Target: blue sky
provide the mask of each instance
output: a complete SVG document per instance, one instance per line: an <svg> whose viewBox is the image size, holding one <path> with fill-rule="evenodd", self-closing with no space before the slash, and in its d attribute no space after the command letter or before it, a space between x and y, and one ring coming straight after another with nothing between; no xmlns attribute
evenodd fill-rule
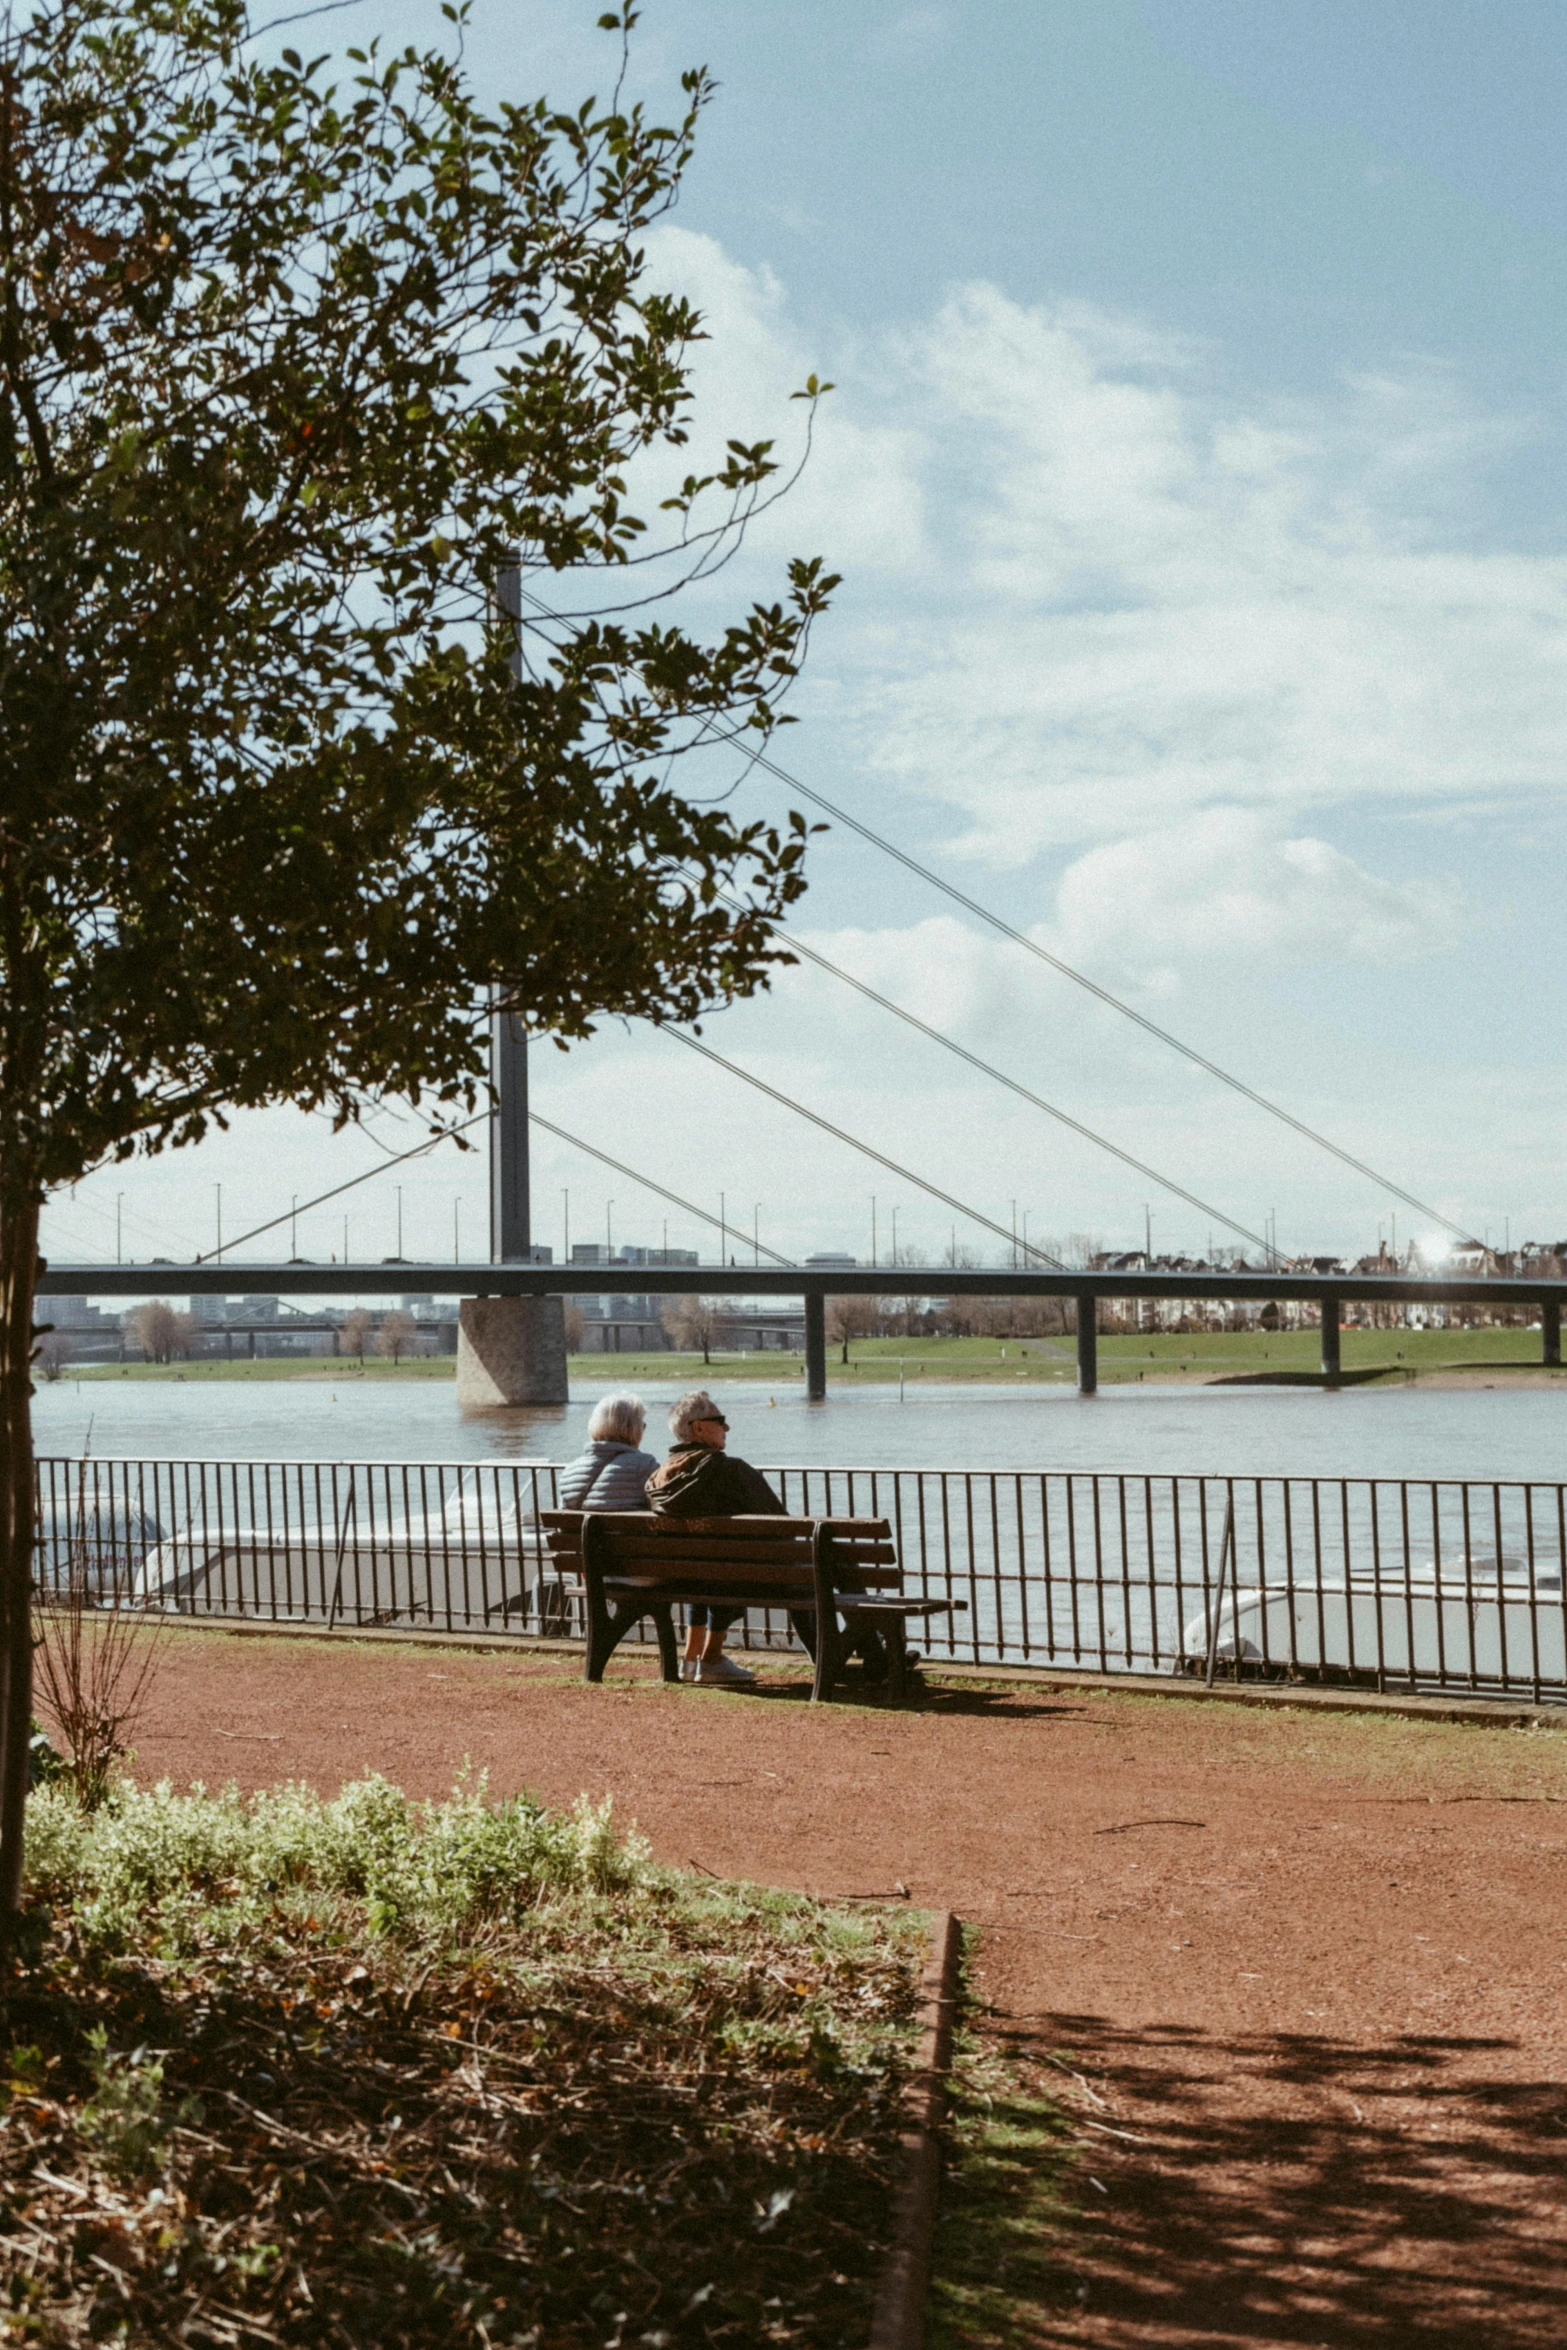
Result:
<svg viewBox="0 0 1567 2350"><path fill-rule="evenodd" d="M786 512L757 535L736 586L769 592L789 551L823 552L846 576L781 751L786 762L1090 972L1469 1226L1547 1239L1563 1233L1560 908L1567 731L1567 559L1562 555L1567 233L1567 10L1532 2L1247 6L1236 0L971 0L947 7L649 0L636 40L634 81L665 104L684 64L707 62L722 84L676 224L654 239L655 268L709 310L697 437L794 429L786 394L812 367L836 383L813 468ZM836 834L821 846L800 927L823 950L1253 1227L1275 1209L1284 1247L1373 1247L1393 1205L994 940L861 845ZM1002 1222L1018 1199L1035 1234L1140 1238L1147 1187L811 973L709 1024L716 1045ZM714 1209L721 1189L778 1249L867 1248L870 1193L915 1243L945 1254L952 1219L713 1072L669 1122L669 1042L616 1029L567 1057L537 1054L537 1107ZM124 1192L127 1255L180 1254L209 1228L219 1181L228 1233L359 1170L378 1146L277 1111L180 1157L104 1173L50 1215L52 1254L113 1257L113 1195ZM477 0L467 54L486 91L575 101L606 84L613 54L588 5ZM574 1235L659 1242L667 1210L560 1145L536 1154L539 1237L559 1244L567 1189ZM451 1253L454 1203L473 1247L483 1226L479 1167L452 1154L403 1175L405 1252ZM317 44L438 32L434 7L366 3L323 20ZM351 1253L391 1253L391 1180L352 1195ZM1156 1245L1204 1246L1203 1220L1152 1194ZM341 1209L300 1231L302 1254L341 1249ZM742 801L759 812L786 794L753 778ZM388 1112L376 1133L394 1148L416 1136Z"/></svg>

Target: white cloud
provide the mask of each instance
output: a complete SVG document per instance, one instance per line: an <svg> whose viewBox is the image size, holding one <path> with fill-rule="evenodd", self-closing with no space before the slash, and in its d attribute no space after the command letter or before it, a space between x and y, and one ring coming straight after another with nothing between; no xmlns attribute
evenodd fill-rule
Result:
<svg viewBox="0 0 1567 2350"><path fill-rule="evenodd" d="M1451 385L1416 369L1396 392L1387 378L1346 388L1338 408L1279 419L1226 412L1197 382L1194 355L1126 322L1021 307L990 287L964 289L908 347L907 407L945 472L927 491L940 516L942 594L883 637L861 700L861 740L870 762L968 813L967 854L1010 865L1048 848L1142 831L1217 802L1298 814L1353 804L1491 804L1560 790L1567 781L1567 560L1438 544L1429 515L1498 440L1497 428L1459 414Z"/></svg>
<svg viewBox="0 0 1567 2350"><path fill-rule="evenodd" d="M711 237L666 224L648 235L648 284L684 295L703 313L709 337L690 354L695 413L689 446L675 461L663 456L633 476L645 499L644 479L661 497L688 472L709 473L722 461L728 438L749 442L772 436L781 465L789 470L802 452L806 408L789 397L813 374L825 382L834 375L824 350L810 347L790 317L782 286L770 270L739 265ZM917 427L862 413L865 405L838 388L819 403L811 462L783 505L755 534L756 550L776 566L777 550L826 554L833 565L879 575L918 563L923 547L922 438Z"/></svg>
<svg viewBox="0 0 1567 2350"><path fill-rule="evenodd" d="M1168 962L1341 962L1387 964L1418 959L1452 946L1461 924L1460 893L1450 884L1420 879L1397 883L1380 879L1320 837L1286 837L1271 815L1225 806L1204 810L1188 821L1093 848L1069 866L1059 886L1052 944L1065 959L1154 985L1172 983Z"/></svg>

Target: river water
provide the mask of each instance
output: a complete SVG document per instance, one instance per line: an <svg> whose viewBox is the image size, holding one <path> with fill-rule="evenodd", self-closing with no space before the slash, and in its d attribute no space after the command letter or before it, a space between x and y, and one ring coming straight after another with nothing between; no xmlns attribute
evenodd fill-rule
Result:
<svg viewBox="0 0 1567 2350"><path fill-rule="evenodd" d="M1557 1480L1567 1474L1567 1382L1560 1387L1291 1389L1119 1387L1085 1400L1064 1387L928 1385L901 1404L895 1387L843 1389L813 1407L786 1383L773 1395L758 1381L726 1383L716 1374L711 1384L733 1423L732 1449L764 1465L1002 1470L1122 1469L1145 1473ZM57 1456L354 1461L566 1460L582 1447L589 1412L605 1386L582 1382L564 1408L462 1413L449 1383L73 1381L40 1387L33 1410L38 1451ZM639 1388L650 1409L650 1450L663 1449L663 1409L678 1391L674 1383L646 1382Z"/></svg>

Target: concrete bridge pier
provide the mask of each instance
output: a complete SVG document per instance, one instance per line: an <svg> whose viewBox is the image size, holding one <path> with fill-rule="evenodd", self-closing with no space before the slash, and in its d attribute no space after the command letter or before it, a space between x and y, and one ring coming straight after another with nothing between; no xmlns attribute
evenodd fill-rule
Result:
<svg viewBox="0 0 1567 2350"><path fill-rule="evenodd" d="M1325 1381L1337 1382L1340 1376L1340 1302L1337 1297L1326 1296L1321 1300L1320 1313L1321 1335L1321 1372Z"/></svg>
<svg viewBox="0 0 1567 2350"><path fill-rule="evenodd" d="M1076 1303L1077 1384L1080 1395L1094 1395L1097 1391L1097 1314L1095 1297L1079 1294Z"/></svg>
<svg viewBox="0 0 1567 2350"><path fill-rule="evenodd" d="M1549 1366L1561 1366L1561 1305L1557 1299L1544 1299L1542 1303L1542 1362Z"/></svg>
<svg viewBox="0 0 1567 2350"><path fill-rule="evenodd" d="M483 1409L566 1403L568 1394L563 1297L557 1296L491 1296L466 1297L460 1304L455 1396L460 1407Z"/></svg>
<svg viewBox="0 0 1567 2350"><path fill-rule="evenodd" d="M825 1296L819 1292L807 1294L804 1299L806 1394L808 1402L825 1401L827 1392L825 1320Z"/></svg>

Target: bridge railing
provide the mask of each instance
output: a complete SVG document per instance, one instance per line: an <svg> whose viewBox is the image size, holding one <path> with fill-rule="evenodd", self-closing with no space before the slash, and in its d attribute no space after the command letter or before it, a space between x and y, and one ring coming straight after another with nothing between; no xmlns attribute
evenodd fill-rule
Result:
<svg viewBox="0 0 1567 2350"><path fill-rule="evenodd" d="M783 1467L767 1472L793 1514L877 1514L891 1520L910 1589L968 1602L966 1614L933 1621L920 1635L932 1660L1034 1664L1117 1673L1179 1673L1567 1699L1567 1486L1543 1482ZM189 1617L337 1627L426 1627L522 1637L580 1631L581 1593L554 1571L539 1514L557 1504L559 1466L545 1462L371 1464L44 1458L38 1462L37 1581L45 1605L73 1587L96 1605L149 1607ZM788 1647L788 1624L757 1610L732 1637L751 1648Z"/></svg>

